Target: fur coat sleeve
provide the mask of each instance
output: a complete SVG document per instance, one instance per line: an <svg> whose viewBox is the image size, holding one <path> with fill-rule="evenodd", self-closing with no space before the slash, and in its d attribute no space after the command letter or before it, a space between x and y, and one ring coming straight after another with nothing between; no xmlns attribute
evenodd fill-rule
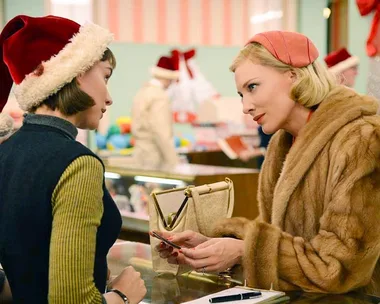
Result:
<svg viewBox="0 0 380 304"><path fill-rule="evenodd" d="M260 217L253 221L241 218L224 219L215 226L215 236L233 235L245 241L245 251L243 262L245 276L250 286L268 289L272 286L277 289L284 290L302 289L309 292L332 293L343 293L362 287L375 294L380 294L380 269L379 264L380 244L380 120L376 115L377 103L368 97L361 96L350 90L337 87L319 107L297 138L293 146L291 136L283 131L277 132L271 141L267 156L260 176L259 193Z"/></svg>

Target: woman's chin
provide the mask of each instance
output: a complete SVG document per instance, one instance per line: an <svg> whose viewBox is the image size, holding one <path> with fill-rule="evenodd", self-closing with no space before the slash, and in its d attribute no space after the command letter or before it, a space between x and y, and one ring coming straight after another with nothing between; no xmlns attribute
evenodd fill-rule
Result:
<svg viewBox="0 0 380 304"><path fill-rule="evenodd" d="M96 130L98 128L99 124L100 123L83 123L81 124L80 124L76 126L78 129L87 130Z"/></svg>
<svg viewBox="0 0 380 304"><path fill-rule="evenodd" d="M271 127L264 124L262 126L261 124L262 130L263 132L268 135L273 134L277 131L277 129L276 131L273 127L272 129Z"/></svg>
<svg viewBox="0 0 380 304"><path fill-rule="evenodd" d="M268 126L264 125L261 125L261 128L265 134L268 134L266 135L272 134L270 127L269 129Z"/></svg>

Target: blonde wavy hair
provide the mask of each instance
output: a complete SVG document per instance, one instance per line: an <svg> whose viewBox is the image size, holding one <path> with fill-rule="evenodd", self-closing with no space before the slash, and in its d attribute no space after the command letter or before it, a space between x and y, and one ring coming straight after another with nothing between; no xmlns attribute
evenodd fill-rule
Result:
<svg viewBox="0 0 380 304"><path fill-rule="evenodd" d="M248 59L255 63L274 68L280 72L292 71L296 76L296 80L291 89L290 98L302 105L308 108L315 106L322 102L333 88L337 86L336 78L322 65L317 60L305 67L296 68L281 62L272 55L265 47L258 43L253 42L243 48L235 59L230 67L230 71L235 72L236 68L244 61Z"/></svg>

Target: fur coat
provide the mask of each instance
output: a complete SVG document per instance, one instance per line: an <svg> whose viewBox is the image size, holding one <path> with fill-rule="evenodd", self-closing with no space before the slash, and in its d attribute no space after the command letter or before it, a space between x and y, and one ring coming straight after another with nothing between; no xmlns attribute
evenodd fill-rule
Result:
<svg viewBox="0 0 380 304"><path fill-rule="evenodd" d="M271 140L259 179L259 192L258 196L260 215L253 221L242 218L224 219L214 227L215 236L234 236L245 241L245 253L242 261L245 277L250 286L268 289L272 286L276 289L287 291L301 289L309 292L328 293L343 293L353 290L360 289L380 296L380 117L376 116L377 102L369 96L362 96L351 90L344 87L336 87L318 107L293 144L291 135L282 130L278 131Z"/></svg>

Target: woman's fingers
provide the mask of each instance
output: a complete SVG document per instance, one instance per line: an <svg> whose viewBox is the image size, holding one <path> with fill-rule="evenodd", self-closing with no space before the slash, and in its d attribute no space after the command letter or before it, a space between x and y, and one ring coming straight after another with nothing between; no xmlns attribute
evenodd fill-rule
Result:
<svg viewBox="0 0 380 304"><path fill-rule="evenodd" d="M178 253L179 252L173 252L168 258L168 260L167 258L168 263L173 264L186 264L185 259L184 261L184 257L183 255Z"/></svg>
<svg viewBox="0 0 380 304"><path fill-rule="evenodd" d="M163 243L161 243L155 247L155 249L158 253L161 258L165 259L169 257L172 254L174 250L174 248Z"/></svg>
<svg viewBox="0 0 380 304"><path fill-rule="evenodd" d="M203 259L214 255L213 251L211 247L207 247L202 249L198 249L198 247L194 248L188 249L187 248L183 248L179 251L182 253L187 257L191 259L197 260L198 259Z"/></svg>
<svg viewBox="0 0 380 304"><path fill-rule="evenodd" d="M197 249L203 249L211 246L219 242L219 239L217 238L212 238L200 244L195 248Z"/></svg>
<svg viewBox="0 0 380 304"><path fill-rule="evenodd" d="M220 268L219 264L215 264L213 265L206 265L201 267L201 268L196 269L194 270L200 273L206 273L219 272L223 270L220 270Z"/></svg>
<svg viewBox="0 0 380 304"><path fill-rule="evenodd" d="M153 233L155 233L167 239L172 237L173 233L165 231L164 231L152 230L154 231L150 231L149 234L153 237L155 237Z"/></svg>
<svg viewBox="0 0 380 304"><path fill-rule="evenodd" d="M195 233L192 231L188 230L183 232L173 234L170 239L170 241L174 243L178 243L181 244L186 242L194 238Z"/></svg>
<svg viewBox="0 0 380 304"><path fill-rule="evenodd" d="M217 262L213 257L210 257L202 259L194 260L187 257L184 257L184 263L189 265L194 269L197 271L203 272L203 267L205 267L207 271L210 272L216 267L213 266L219 264L218 260Z"/></svg>

